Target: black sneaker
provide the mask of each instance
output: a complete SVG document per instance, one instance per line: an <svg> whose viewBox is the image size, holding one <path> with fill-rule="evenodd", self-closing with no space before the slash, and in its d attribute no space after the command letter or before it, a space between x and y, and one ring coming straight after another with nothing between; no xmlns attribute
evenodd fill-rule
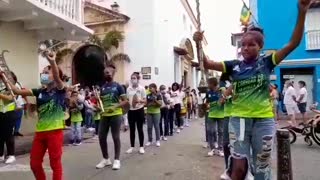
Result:
<svg viewBox="0 0 320 180"><path fill-rule="evenodd" d="M81 141L82 140L78 140L73 144L76 146L78 146L82 144Z"/></svg>
<svg viewBox="0 0 320 180"><path fill-rule="evenodd" d="M70 140L69 146L70 145L74 145L75 144L75 140Z"/></svg>
<svg viewBox="0 0 320 180"><path fill-rule="evenodd" d="M18 136L23 137L23 136L24 135L19 132L14 132L14 136Z"/></svg>

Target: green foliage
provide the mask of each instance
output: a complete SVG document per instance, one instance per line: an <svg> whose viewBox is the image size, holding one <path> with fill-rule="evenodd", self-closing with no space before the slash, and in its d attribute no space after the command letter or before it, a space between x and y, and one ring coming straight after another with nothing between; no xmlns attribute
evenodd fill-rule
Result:
<svg viewBox="0 0 320 180"><path fill-rule="evenodd" d="M126 54L122 53L118 53L118 54L113 55L110 60L111 62L120 61L124 61L130 63L131 61L130 57Z"/></svg>
<svg viewBox="0 0 320 180"><path fill-rule="evenodd" d="M90 42L101 47L106 51L108 51L113 47L118 48L121 41L122 42L124 40L124 36L121 32L116 30L112 30L105 35L103 39L102 39L95 35L93 35L89 38L89 42Z"/></svg>

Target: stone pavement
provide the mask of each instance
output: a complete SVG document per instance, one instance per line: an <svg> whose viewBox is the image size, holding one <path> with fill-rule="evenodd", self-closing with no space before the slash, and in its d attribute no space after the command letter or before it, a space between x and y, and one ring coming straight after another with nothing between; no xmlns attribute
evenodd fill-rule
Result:
<svg viewBox="0 0 320 180"><path fill-rule="evenodd" d="M80 147L68 146L64 147L63 163L66 180L123 180L211 180L219 179L220 174L224 168L223 158L219 157L206 157L207 149L202 148L204 133L204 126L202 126L203 120L194 120L189 128L185 128L181 133L170 138L169 141L162 143L160 148L153 146L146 149L146 154L140 155L136 152L129 155L124 153L129 147L129 132L121 133L122 147L121 161L122 166L120 171L114 171L109 168L98 170L95 169L95 165L100 161L101 155L97 140L88 139ZM309 147L303 142L303 138L300 136L297 142L291 146L294 179L301 180L319 180L317 170L320 165L319 146L315 145ZM0 163L0 180L19 180L21 179L28 180L34 179L29 166L29 155L23 155L18 157L17 163L8 167ZM44 163L45 169L48 175L51 175L50 165L46 156ZM109 134L109 148L110 156L113 157L113 143ZM273 169L276 170L276 150L273 154Z"/></svg>
<svg viewBox="0 0 320 180"><path fill-rule="evenodd" d="M100 161L101 155L97 141L91 139L84 142L84 144L78 147L68 146L64 147L63 163L65 172L65 179L68 180L106 179L111 180L170 180L182 179L187 180L208 180L217 179L223 170L223 158L219 157L206 157L207 149L202 148L202 141L204 134L203 127L200 122L203 122L199 120L192 123L192 127L186 128L180 133L170 138L168 142L163 142L160 148L153 146L146 149L146 154L140 156L137 152L129 155L124 153L129 147L129 133L122 133L122 152L121 157L122 167L120 171L112 171L109 167L102 170L96 170L95 165ZM33 178L32 174L28 165L29 161L28 155L18 157L17 165L9 166L0 166L0 179L3 180L23 179L28 180ZM111 157L113 157L113 146L111 136L109 136L109 149ZM44 164L48 174L51 174L47 157Z"/></svg>

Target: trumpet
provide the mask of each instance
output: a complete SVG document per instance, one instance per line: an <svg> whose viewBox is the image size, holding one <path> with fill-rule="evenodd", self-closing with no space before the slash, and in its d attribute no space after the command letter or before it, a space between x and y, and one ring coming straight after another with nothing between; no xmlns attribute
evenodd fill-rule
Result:
<svg viewBox="0 0 320 180"><path fill-rule="evenodd" d="M9 83L9 79L10 77L11 82L13 82L13 80L11 72L9 69L4 57L4 53L9 52L8 50L3 50L1 54L0 55L0 72L2 81L0 85L1 90L7 89L12 97L13 97L14 103L17 104L14 93L12 89L10 84ZM8 79L8 75L9 77Z"/></svg>
<svg viewBox="0 0 320 180"><path fill-rule="evenodd" d="M92 85L94 95L97 97L99 108L100 108L102 113L104 113L104 107L102 101L100 97L100 92L99 94L97 90L94 85L93 87Z"/></svg>

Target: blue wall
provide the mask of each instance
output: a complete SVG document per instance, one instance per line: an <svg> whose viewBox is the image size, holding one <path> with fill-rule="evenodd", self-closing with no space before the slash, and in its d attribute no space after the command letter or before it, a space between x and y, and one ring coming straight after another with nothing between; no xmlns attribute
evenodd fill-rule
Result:
<svg viewBox="0 0 320 180"><path fill-rule="evenodd" d="M265 37L265 49L279 49L289 42L292 33L295 26L298 12L297 4L298 0L250 0L250 7L253 14L258 20L259 25L264 29ZM297 59L316 58L320 58L320 51L305 51L305 40L304 37L299 47L285 59Z"/></svg>
<svg viewBox="0 0 320 180"><path fill-rule="evenodd" d="M253 15L258 22L259 26L264 29L265 37L265 44L264 49L279 49L289 42L294 28L295 27L298 11L298 0L250 0L250 8ZM298 66L284 66L276 67L274 72L278 79L274 82L280 86L282 86L281 77L281 69L289 68L314 67L314 82L313 93L314 101L320 102L320 84L317 79L320 79L320 65L312 64ZM320 50L308 51L305 50L305 38L304 36L299 47L286 58L288 60L292 60L314 58L320 59Z"/></svg>

